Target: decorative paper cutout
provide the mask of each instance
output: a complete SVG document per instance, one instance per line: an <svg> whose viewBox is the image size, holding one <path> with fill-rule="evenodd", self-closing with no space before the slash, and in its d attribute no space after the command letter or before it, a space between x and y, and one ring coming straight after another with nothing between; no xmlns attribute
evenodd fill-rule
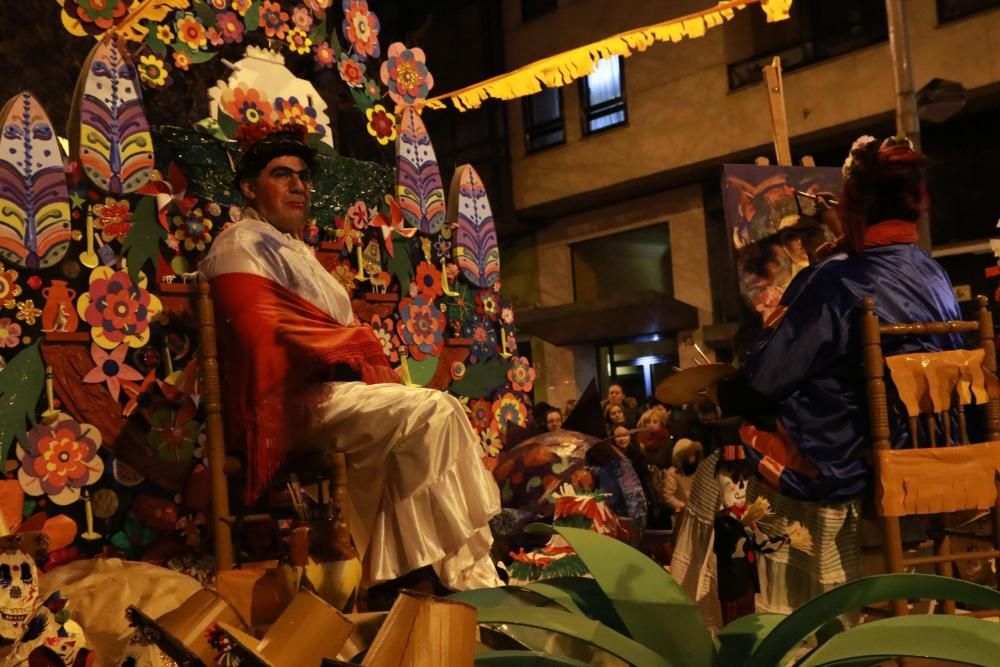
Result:
<svg viewBox="0 0 1000 667"><path fill-rule="evenodd" d="M26 438L18 443L17 454L21 462L18 478L25 493L34 496L47 495L56 505L68 505L79 499L82 488L99 480L104 470L104 465L98 453L102 441L100 432L92 425L79 423L65 413L57 413L53 423L40 423L28 432Z"/></svg>
<svg viewBox="0 0 1000 667"><path fill-rule="evenodd" d="M422 234L436 234L441 231L447 212L441 174L432 143L422 120L413 107L407 107L403 110L400 122L400 133L396 143L397 161L396 188L397 196L402 213L408 224L419 229Z"/></svg>
<svg viewBox="0 0 1000 667"><path fill-rule="evenodd" d="M0 136L0 255L17 266L33 269L46 268L59 262L66 254L70 239L70 205L60 146L50 120L39 102L30 92L23 91L7 102L0 114L2 129Z"/></svg>
<svg viewBox="0 0 1000 667"><path fill-rule="evenodd" d="M485 187L475 169L470 165L462 165L456 171L453 178L449 198L448 219L457 221L454 252L457 264L467 279L475 285L484 288L489 288L499 279L500 265L495 226Z"/></svg>

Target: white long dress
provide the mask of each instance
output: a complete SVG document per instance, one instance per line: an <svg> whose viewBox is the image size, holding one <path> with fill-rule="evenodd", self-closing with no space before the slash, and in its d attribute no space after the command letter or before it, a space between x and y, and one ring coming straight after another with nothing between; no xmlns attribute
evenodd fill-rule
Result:
<svg viewBox="0 0 1000 667"><path fill-rule="evenodd" d="M391 384L368 385L356 381L318 384L305 445L315 447L333 447L346 453L349 468L348 483L352 509L351 529L358 551L369 559L370 577L374 582L392 579L420 567L432 565L443 583L454 591L501 585L489 554L493 539L487 522L501 510L499 488L481 461L481 447L460 402L442 391ZM355 323L347 290L325 270L307 245L244 210L244 219L220 233L198 269L208 278L237 271L267 278L296 293L344 325Z"/></svg>

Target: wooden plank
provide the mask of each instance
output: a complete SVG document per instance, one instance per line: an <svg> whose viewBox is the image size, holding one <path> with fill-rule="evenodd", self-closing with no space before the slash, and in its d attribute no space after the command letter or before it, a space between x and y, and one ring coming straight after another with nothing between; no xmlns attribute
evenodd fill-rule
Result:
<svg viewBox="0 0 1000 667"><path fill-rule="evenodd" d="M784 99L780 57L775 56L771 64L763 68L764 79L767 89L771 116L773 140L777 159L777 164L783 166L792 166L792 161Z"/></svg>

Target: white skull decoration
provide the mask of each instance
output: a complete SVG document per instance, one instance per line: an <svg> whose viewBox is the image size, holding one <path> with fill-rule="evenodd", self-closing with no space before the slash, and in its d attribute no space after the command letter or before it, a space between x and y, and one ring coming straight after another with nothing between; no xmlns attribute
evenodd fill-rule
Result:
<svg viewBox="0 0 1000 667"><path fill-rule="evenodd" d="M16 640L20 638L39 604L39 583L37 567L32 557L19 549L0 550L0 638L7 640Z"/></svg>

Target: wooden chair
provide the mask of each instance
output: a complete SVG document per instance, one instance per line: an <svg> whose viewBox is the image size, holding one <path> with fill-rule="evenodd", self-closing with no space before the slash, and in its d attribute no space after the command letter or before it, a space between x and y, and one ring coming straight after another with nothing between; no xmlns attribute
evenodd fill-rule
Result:
<svg viewBox="0 0 1000 667"><path fill-rule="evenodd" d="M864 369L866 379L875 476L875 506L882 528L886 571L897 574L906 568L933 564L938 575L951 576L954 562L993 559L997 565L997 585L1000 581L1000 486L995 473L1000 470L1000 401L982 387L975 407L984 411L985 443L970 444L965 409L973 387L965 373L973 374L982 369L995 376L997 365L993 323L986 298L979 295L976 321L881 324L875 312L875 301L869 297L863 300L862 330ZM892 450L889 413L884 375L887 361L882 350L883 336L925 336L942 334L974 334L982 353L916 353L919 367L925 372L919 406L914 408L912 397L908 406L910 439L907 448ZM945 521L946 514L966 510L990 510L993 549L952 553ZM929 515L934 555L905 558L900 523L901 516ZM896 599L890 607L894 615L906 615L908 602ZM955 613L954 602L943 602L945 613ZM943 442L937 442L937 424L942 425ZM911 387L902 387L896 382L901 398ZM925 425L925 442L919 442L921 425ZM961 359L976 359L963 369ZM997 615L996 611L976 615Z"/></svg>

